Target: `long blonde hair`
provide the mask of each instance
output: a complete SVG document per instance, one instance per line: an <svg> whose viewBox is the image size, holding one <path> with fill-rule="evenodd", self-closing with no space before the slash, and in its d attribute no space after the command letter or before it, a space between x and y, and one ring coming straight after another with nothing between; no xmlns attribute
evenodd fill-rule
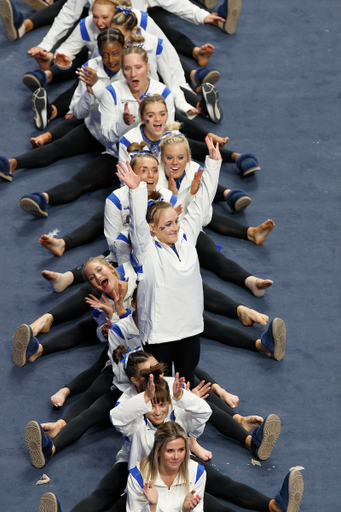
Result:
<svg viewBox="0 0 341 512"><path fill-rule="evenodd" d="M186 487L186 495L189 491L189 479L188 468L189 458L188 439L186 433L180 425L172 421L168 421L159 426L155 433L154 444L150 454L140 462L140 471L143 478L144 482L151 480L154 482L159 471L159 461L165 452L168 443L177 439L183 439L185 442L185 457L179 468L179 483L184 483Z"/></svg>

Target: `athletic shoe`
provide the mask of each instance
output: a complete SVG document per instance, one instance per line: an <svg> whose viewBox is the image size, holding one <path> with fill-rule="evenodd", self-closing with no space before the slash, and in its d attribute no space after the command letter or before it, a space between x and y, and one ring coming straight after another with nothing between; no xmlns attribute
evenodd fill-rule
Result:
<svg viewBox="0 0 341 512"><path fill-rule="evenodd" d="M219 93L217 89L212 84L208 83L204 83L202 86L202 92L205 102L209 117L211 121L217 124L221 122L223 118L223 113L219 101Z"/></svg>
<svg viewBox="0 0 341 512"><path fill-rule="evenodd" d="M255 155L247 153L238 156L235 163L240 172L241 176L246 176L252 174L256 171L260 170L260 167L257 159Z"/></svg>
<svg viewBox="0 0 341 512"><path fill-rule="evenodd" d="M32 100L31 100L33 112L33 123L36 129L41 131L45 129L50 119L52 111L51 107L48 101L46 90L44 88L40 88L35 90L32 96Z"/></svg>
<svg viewBox="0 0 341 512"><path fill-rule="evenodd" d="M25 324L21 324L16 330L14 334L13 341L13 361L15 365L19 367L23 367L26 363L28 358L37 352L39 345L38 339L34 337L31 327Z"/></svg>
<svg viewBox="0 0 341 512"><path fill-rule="evenodd" d="M30 453L31 461L34 467L41 468L45 466L52 454L53 442L51 438L46 435L42 427L35 421L30 421L25 428L25 440Z"/></svg>
<svg viewBox="0 0 341 512"><path fill-rule="evenodd" d="M36 217L45 218L48 216L47 208L47 200L44 194L40 192L35 192L29 195L24 196L20 199L20 207L25 211Z"/></svg>
<svg viewBox="0 0 341 512"><path fill-rule="evenodd" d="M48 492L43 495L40 501L39 507L39 511L37 512L62 512L61 507L58 500L54 494L50 492Z"/></svg>
<svg viewBox="0 0 341 512"><path fill-rule="evenodd" d="M232 34L235 32L238 20L240 9L241 11L241 0L224 0L223 4L218 8L218 15L226 20L225 22L218 22L218 27L228 34Z"/></svg>
<svg viewBox="0 0 341 512"><path fill-rule="evenodd" d="M212 69L204 67L201 67L196 70L194 74L194 88L197 93L201 92L202 88L202 84L207 83L214 84L219 80L220 76L220 75L219 71Z"/></svg>
<svg viewBox="0 0 341 512"><path fill-rule="evenodd" d="M286 476L280 490L276 492L275 499L276 503L282 508L283 512L299 512L300 504L302 498L304 487L303 477L298 469L293 468Z"/></svg>
<svg viewBox="0 0 341 512"><path fill-rule="evenodd" d="M22 13L16 9L15 5L13 4L11 0L0 0L0 18L3 24L5 31L6 36L11 42L20 38L18 31L22 25L24 20L24 17Z"/></svg>
<svg viewBox="0 0 341 512"><path fill-rule="evenodd" d="M28 87L32 92L37 91L35 90L39 88L43 88L45 89L47 85L47 78L46 74L43 70L39 69L26 73L23 77L23 81L24 85Z"/></svg>
<svg viewBox="0 0 341 512"><path fill-rule="evenodd" d="M231 189L228 193L225 199L228 205L231 209L232 210L236 212L240 212L247 208L251 202L252 202L250 197L248 196L246 192L240 189Z"/></svg>
<svg viewBox="0 0 341 512"><path fill-rule="evenodd" d="M286 328L285 324L283 320L279 318L275 318L269 325L267 331L262 334L261 338L261 342L264 347L272 353L271 357L276 360L280 360L283 359L285 352Z"/></svg>
<svg viewBox="0 0 341 512"><path fill-rule="evenodd" d="M49 4L43 0L21 0L27 5L28 5L34 9L34 10L39 11L50 5L51 4Z"/></svg>
<svg viewBox="0 0 341 512"><path fill-rule="evenodd" d="M4 181L10 182L13 181L13 176L14 175L10 174L10 165L9 161L6 157L2 156L0 156L0 179Z"/></svg>
<svg viewBox="0 0 341 512"><path fill-rule="evenodd" d="M272 414L267 416L261 425L252 430L251 435L252 438L251 443L251 452L261 460L266 460L270 457L272 450L279 435L281 430L281 422L278 416Z"/></svg>

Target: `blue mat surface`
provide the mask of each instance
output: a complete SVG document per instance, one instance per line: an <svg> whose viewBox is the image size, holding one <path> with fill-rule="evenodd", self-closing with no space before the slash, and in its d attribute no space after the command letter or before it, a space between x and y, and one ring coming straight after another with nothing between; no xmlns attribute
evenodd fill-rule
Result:
<svg viewBox="0 0 341 512"><path fill-rule="evenodd" d="M282 432L270 459L252 467L250 453L241 446L225 439L209 425L201 439L202 444L213 451L212 464L233 478L253 486L272 497L291 466L304 465L305 489L301 507L302 512L337 509L340 468L340 286L340 135L341 131L340 34L341 3L336 0L289 0L282 2L244 0L236 33L230 37L211 26L198 27L171 16L171 22L184 31L199 45L210 41L216 48L210 64L222 73L218 86L224 113L223 123L216 127L204 121L206 127L230 138L228 147L239 152L251 152L257 155L262 169L256 176L241 180L233 165L223 165L221 175L222 185L244 188L252 198L251 206L236 218L253 227L270 217L277 224L262 247L257 247L250 242L210 234L226 255L257 276L273 279L274 285L259 299L203 270L203 275L208 283L246 305L274 317L283 317L287 326L287 350L283 361L275 362L259 354L230 348L203 338L201 365L227 389L240 397L240 414L278 414L282 421ZM1 212L0 242L1 276L0 310L1 318L0 370L1 380L1 510L36 511L43 492L52 491L59 497L64 512L90 493L113 463L123 441L114 428L91 429L79 442L60 453L41 471L31 466L24 438L24 427L32 418L40 422L57 420L62 413L51 410L50 396L76 375L95 361L102 347L92 346L54 354L20 369L12 364L12 336L17 325L30 322L76 291L70 288L61 295L54 294L39 273L46 268L58 271L70 269L102 251L105 243L103 238L56 258L38 244L39 236L57 228L64 236L99 209L108 191L100 191L82 197L75 203L54 207L46 220L32 218L19 208L19 197L35 190L44 190L67 179L94 156L88 155L63 160L43 169L18 171L11 184L0 182ZM12 157L30 149L29 138L34 135L29 90L22 85L23 73L38 66L25 52L43 38L46 27L28 34L17 42L9 43L0 27L1 94L0 99L1 127L0 154ZM50 98L54 99L67 86L63 84L49 87ZM44 472L52 479L47 485L35 486ZM33 13L29 7L14 0L26 16ZM221 321L240 328L240 322L217 317ZM248 331L259 335L264 329L255 325Z"/></svg>

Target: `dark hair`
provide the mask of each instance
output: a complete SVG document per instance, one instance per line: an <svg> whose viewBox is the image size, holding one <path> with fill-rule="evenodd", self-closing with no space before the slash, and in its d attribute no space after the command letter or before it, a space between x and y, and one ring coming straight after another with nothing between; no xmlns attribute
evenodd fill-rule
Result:
<svg viewBox="0 0 341 512"><path fill-rule="evenodd" d="M97 44L100 49L102 45L107 43L118 42L122 47L123 48L125 44L124 36L120 30L116 28L108 28L100 33L97 38Z"/></svg>
<svg viewBox="0 0 341 512"><path fill-rule="evenodd" d="M149 358L154 357L150 353L142 351L137 351L130 355L125 370L127 376L130 380L132 376L136 378L140 377L140 372L138 368L138 364L145 363ZM121 360L123 355L130 351L123 345L118 346L113 352L113 360L117 363Z"/></svg>
<svg viewBox="0 0 341 512"><path fill-rule="evenodd" d="M144 392L147 388L149 377L151 374L154 376L155 392L154 398L152 399L152 403L155 404L166 402L170 404L171 402L171 398L168 384L166 380L161 377L164 372L164 364L159 364L149 369L141 370L140 375L141 378L144 378L140 385L140 392Z"/></svg>

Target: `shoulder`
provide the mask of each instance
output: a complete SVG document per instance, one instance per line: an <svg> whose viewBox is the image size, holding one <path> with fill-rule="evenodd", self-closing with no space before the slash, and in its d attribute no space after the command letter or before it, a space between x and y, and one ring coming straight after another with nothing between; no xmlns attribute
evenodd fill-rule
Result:
<svg viewBox="0 0 341 512"><path fill-rule="evenodd" d="M194 485L202 478L205 473L205 469L204 466L198 463L191 459L190 458L189 465L189 474L191 483Z"/></svg>
<svg viewBox="0 0 341 512"><path fill-rule="evenodd" d="M165 99L170 96L171 98L172 94L172 93L170 89L163 84L153 79L151 79L150 83L150 87L152 91L152 93L156 92L157 93L164 97L164 99Z"/></svg>

